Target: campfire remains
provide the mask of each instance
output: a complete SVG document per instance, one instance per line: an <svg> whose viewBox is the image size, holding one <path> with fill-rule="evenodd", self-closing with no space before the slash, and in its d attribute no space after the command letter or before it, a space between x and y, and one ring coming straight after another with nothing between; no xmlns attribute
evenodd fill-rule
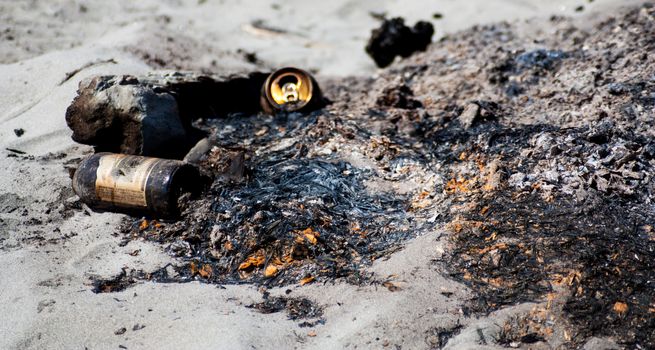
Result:
<svg viewBox="0 0 655 350"><path fill-rule="evenodd" d="M211 136L212 149L199 163L216 178L209 190L197 200L186 199L181 221L165 223L147 218L126 220L123 230L126 239L145 239L159 242L182 263L147 277L132 271L110 285L124 286L121 281L149 278L162 281L202 280L208 283L252 283L267 286L345 281L352 283L380 283L377 277L366 272L367 265L402 248L403 242L427 231L442 230L450 246L440 263L446 265L451 277L467 285L479 296L467 306L475 313L485 313L528 300L539 303L532 312L506 324L501 342L546 342L552 346L575 347L593 336L607 336L630 348L655 347L655 222L653 168L655 164L655 69L655 8L647 5L598 23L590 32L574 27L568 19L551 18L552 33L520 34L516 27L505 24L476 27L443 40L373 78L350 78L322 82L323 91L333 104L310 113L281 113L273 116L244 112L209 110L193 119L193 127ZM191 97L186 106L203 105ZM290 307L284 301L277 308Z"/></svg>

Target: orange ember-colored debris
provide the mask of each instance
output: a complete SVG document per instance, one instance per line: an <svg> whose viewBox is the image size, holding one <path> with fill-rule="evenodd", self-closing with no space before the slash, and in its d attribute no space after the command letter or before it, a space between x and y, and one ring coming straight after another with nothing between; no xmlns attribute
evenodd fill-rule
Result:
<svg viewBox="0 0 655 350"><path fill-rule="evenodd" d="M145 219L143 219L139 225L139 229L142 231L148 228L149 226L149 221Z"/></svg>
<svg viewBox="0 0 655 350"><path fill-rule="evenodd" d="M315 280L315 277L310 275L311 276L307 276L300 280L300 285L302 286L311 283Z"/></svg>
<svg viewBox="0 0 655 350"><path fill-rule="evenodd" d="M264 273L264 276L268 278L268 277L272 277L276 276L279 272L279 268L275 265L271 265L273 264L266 266Z"/></svg>
<svg viewBox="0 0 655 350"><path fill-rule="evenodd" d="M626 303L617 301L614 305L613 307L613 311L620 315L624 315L628 310L628 306Z"/></svg>
<svg viewBox="0 0 655 350"><path fill-rule="evenodd" d="M254 267L258 267L262 266L265 262L265 258L263 254L264 253L259 252L249 257L243 262L239 265L239 270L246 270Z"/></svg>
<svg viewBox="0 0 655 350"><path fill-rule="evenodd" d="M446 183L445 190L448 195L449 194L462 193L466 193L470 192L470 188L471 184L470 180L468 180L461 178L454 178L450 180Z"/></svg>
<svg viewBox="0 0 655 350"><path fill-rule="evenodd" d="M314 246L317 242L317 237L321 236L320 235L319 233L311 228L307 228L307 229L301 231L297 231L295 232L299 235L296 237L295 241L300 244L304 243L305 240Z"/></svg>

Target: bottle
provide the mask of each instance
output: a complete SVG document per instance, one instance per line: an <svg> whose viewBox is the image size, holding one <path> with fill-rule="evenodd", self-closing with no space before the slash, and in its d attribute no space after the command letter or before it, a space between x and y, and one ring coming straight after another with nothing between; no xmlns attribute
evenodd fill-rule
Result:
<svg viewBox="0 0 655 350"><path fill-rule="evenodd" d="M314 109L322 107L325 103L322 96L319 86L311 75L303 70L291 67L287 67L278 70L270 74L266 80L262 88L262 95L260 101L261 106L264 112L271 114L282 111L286 112L290 112Z"/></svg>
<svg viewBox="0 0 655 350"><path fill-rule="evenodd" d="M179 215L178 199L185 193L198 194L204 185L204 180L197 167L181 161L110 153L97 153L84 159L75 172L73 179L73 189L83 202L95 211L116 211L130 213L141 213L162 218L169 218Z"/></svg>

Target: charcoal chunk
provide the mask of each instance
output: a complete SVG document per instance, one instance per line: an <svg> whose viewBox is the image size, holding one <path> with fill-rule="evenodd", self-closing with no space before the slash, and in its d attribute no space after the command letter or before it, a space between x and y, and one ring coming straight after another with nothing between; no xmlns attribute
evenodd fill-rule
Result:
<svg viewBox="0 0 655 350"><path fill-rule="evenodd" d="M434 29L431 23L423 21L417 22L412 29L405 25L403 18L397 17L383 22L380 28L373 30L365 51L373 58L378 67L382 68L391 64L396 56L408 57L417 51L424 51L431 42L434 33Z"/></svg>

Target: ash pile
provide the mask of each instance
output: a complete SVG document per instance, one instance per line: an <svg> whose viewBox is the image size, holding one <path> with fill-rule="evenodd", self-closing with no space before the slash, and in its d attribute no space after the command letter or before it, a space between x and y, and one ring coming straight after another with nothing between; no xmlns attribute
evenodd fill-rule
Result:
<svg viewBox="0 0 655 350"><path fill-rule="evenodd" d="M552 32L524 34L515 25L499 24L477 27L451 36L369 78L356 77L323 81L320 87L331 103L308 111L282 111L273 115L206 108L188 123L207 136L207 151L196 162L214 180L200 196L180 198L180 220L127 219L121 231L125 238L158 241L184 264L147 278L163 281L201 280L210 283L253 283L265 286L331 282L376 283L376 277L365 274L365 266L401 248L404 241L429 230L443 230L449 247L440 264L478 295L466 308L475 315L486 314L504 307L528 301L537 303L532 311L505 323L499 342L510 346L540 343L550 347L579 348L592 337L607 337L629 348L655 348L655 183L652 176L655 165L655 55L655 7L646 4L596 24L591 30L578 29L571 20L554 17L548 22ZM189 99L189 105L199 107L205 102Z"/></svg>

